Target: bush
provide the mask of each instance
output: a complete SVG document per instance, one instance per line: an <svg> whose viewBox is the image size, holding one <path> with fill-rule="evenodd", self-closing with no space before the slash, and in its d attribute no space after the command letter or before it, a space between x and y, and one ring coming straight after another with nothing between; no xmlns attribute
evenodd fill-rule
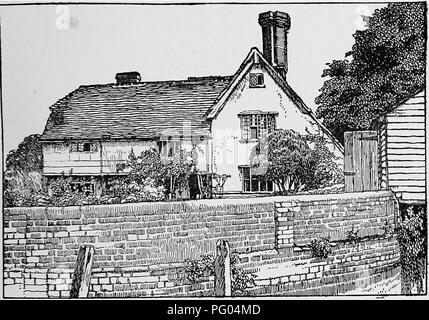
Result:
<svg viewBox="0 0 429 320"><path fill-rule="evenodd" d="M35 134L26 137L19 145L17 149L10 151L7 155L4 175L3 194L4 206L8 207L15 206L36 206L40 204L39 194L47 191L46 179L42 175L42 147L40 141L40 135Z"/></svg>
<svg viewBox="0 0 429 320"><path fill-rule="evenodd" d="M421 293L423 290L423 283L425 275L426 265L426 258L427 254L426 250L427 246L426 211L425 206L415 206L401 205L400 210L402 217L402 221L397 229L397 237L400 247L400 259L402 278L402 282L401 289L403 294L411 294L414 286L417 288L417 293Z"/></svg>
<svg viewBox="0 0 429 320"><path fill-rule="evenodd" d="M327 187L343 182L343 174L341 169L335 161L336 159L335 155L330 151L324 138L313 135L302 135L292 130L287 130L279 129L269 135L267 141L263 141L257 146L260 151L259 155L254 156L252 160L252 169L257 169L262 172L261 168L265 170L264 179L273 181L282 194L288 194L288 193Z"/></svg>
<svg viewBox="0 0 429 320"><path fill-rule="evenodd" d="M355 244L358 242L359 242L360 237L358 235L359 230L354 228L354 226L352 226L351 230L348 231L346 237L346 242L347 242Z"/></svg>
<svg viewBox="0 0 429 320"><path fill-rule="evenodd" d="M327 259L329 254L333 251L332 250L330 244L330 239L328 238L322 238L318 239L313 239L310 244L309 247L311 251L312 255L312 257L322 259Z"/></svg>
<svg viewBox="0 0 429 320"><path fill-rule="evenodd" d="M158 193L162 189L169 198L174 198L176 192L187 187L190 176L195 170L195 166L196 162L193 156L192 152L181 151L170 157L161 156L156 150L150 149L142 152L140 156L136 157L132 151L127 162L118 166L119 170L127 170L128 174L125 178L125 184L119 187L123 193L129 193L134 195L135 192L141 192L147 185L151 188L146 188L145 195L149 192Z"/></svg>
<svg viewBox="0 0 429 320"><path fill-rule="evenodd" d="M5 206L9 207L20 206L64 206L125 203L153 201L161 201L172 197L187 185L189 178L195 167L195 161L188 153L181 151L173 157L161 157L156 150L151 149L144 152L137 158L132 151L126 164L118 165L118 171L127 171L127 174L112 180L104 195L98 197L86 188L88 181L82 178L69 177L63 176L50 180L49 185L50 193L46 183L40 172L33 172L7 171L5 179Z"/></svg>

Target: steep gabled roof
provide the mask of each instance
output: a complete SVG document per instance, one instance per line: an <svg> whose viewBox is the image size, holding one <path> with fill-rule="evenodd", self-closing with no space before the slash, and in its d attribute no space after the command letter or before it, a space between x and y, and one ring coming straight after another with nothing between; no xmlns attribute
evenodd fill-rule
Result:
<svg viewBox="0 0 429 320"><path fill-rule="evenodd" d="M299 96L289 85L284 78L280 76L278 72L272 67L257 48L252 48L237 71L232 78L232 79L225 89L217 99L212 107L207 111L206 115L207 119L211 119L216 118L223 108L226 102L236 87L252 66L255 63L262 63L270 75L274 80L298 108L301 112L309 116L334 143L342 152L345 151L343 147L334 136L316 117L310 108L306 106L302 99Z"/></svg>
<svg viewBox="0 0 429 320"><path fill-rule="evenodd" d="M102 139L108 137L112 139L126 139L130 138L151 139L159 136L167 130L182 130L184 123L189 124L193 134L205 134L209 133L209 127L203 116L231 80L231 76L217 77L192 77L182 81L168 81L144 82L133 85L119 86L115 84L93 85L81 86L59 101L51 107L51 113L41 139L44 140L85 139Z"/></svg>

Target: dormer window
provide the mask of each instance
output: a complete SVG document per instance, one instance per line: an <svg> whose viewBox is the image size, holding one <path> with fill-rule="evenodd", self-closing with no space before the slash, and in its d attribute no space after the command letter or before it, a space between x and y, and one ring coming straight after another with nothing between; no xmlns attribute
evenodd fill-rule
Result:
<svg viewBox="0 0 429 320"><path fill-rule="evenodd" d="M264 137L265 137L276 129L276 117L279 113L275 112L249 111L243 111L238 115L240 119L241 135L241 141L257 141Z"/></svg>
<svg viewBox="0 0 429 320"><path fill-rule="evenodd" d="M250 79L249 84L250 88L258 88L265 87L264 82L264 77L263 73L250 73Z"/></svg>

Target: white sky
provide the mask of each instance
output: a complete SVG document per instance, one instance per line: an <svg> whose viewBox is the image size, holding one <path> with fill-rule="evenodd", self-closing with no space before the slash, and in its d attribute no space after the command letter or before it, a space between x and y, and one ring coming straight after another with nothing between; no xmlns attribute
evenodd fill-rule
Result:
<svg viewBox="0 0 429 320"><path fill-rule="evenodd" d="M176 5L171 6L125 5L69 5L70 27L61 29L59 8L55 5L0 7L4 141L5 153L17 147L24 137L33 133L42 133L52 104L82 84L112 83L116 73L126 71L140 71L143 81L156 80L185 79L189 76L222 75L233 75L251 48L255 46L262 50L262 35L257 21L259 13L270 10L286 11L291 17L291 28L288 39L289 83L309 107L315 108L314 100L325 79L320 77L327 63L335 59L343 59L345 52L350 50L354 42L352 35L362 25L361 14L369 14L384 5L360 4L324 4L228 5L215 4L194 6Z"/></svg>

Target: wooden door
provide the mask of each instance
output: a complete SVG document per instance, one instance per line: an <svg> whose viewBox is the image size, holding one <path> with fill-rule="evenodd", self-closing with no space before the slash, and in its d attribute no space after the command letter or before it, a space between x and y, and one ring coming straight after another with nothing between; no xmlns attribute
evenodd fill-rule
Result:
<svg viewBox="0 0 429 320"><path fill-rule="evenodd" d="M345 192L354 192L375 190L379 190L378 165L378 136L377 131L353 131L344 133L345 143L344 172L345 176Z"/></svg>

